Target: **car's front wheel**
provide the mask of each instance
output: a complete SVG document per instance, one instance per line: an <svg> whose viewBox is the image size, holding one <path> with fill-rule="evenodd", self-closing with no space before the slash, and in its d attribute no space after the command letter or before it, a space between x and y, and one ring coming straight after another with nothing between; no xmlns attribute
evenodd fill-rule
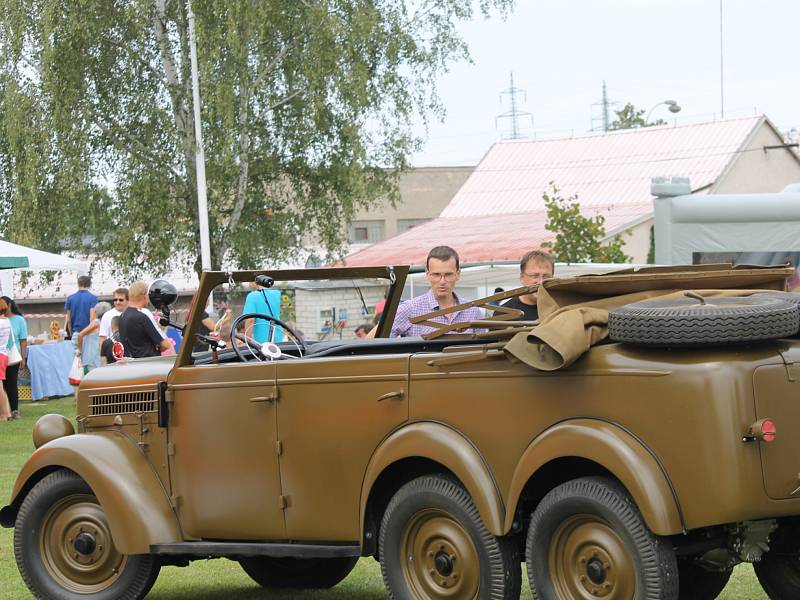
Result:
<svg viewBox="0 0 800 600"><path fill-rule="evenodd" d="M428 475L413 480L398 490L391 500L382 519L379 542L380 561L384 582L393 600L420 600L469 599L515 600L519 598L521 581L519 553L513 540L495 536L486 529L470 496L457 481L443 475Z"/></svg>
<svg viewBox="0 0 800 600"><path fill-rule="evenodd" d="M353 570L359 557L307 558L275 557L258 556L238 559L242 568L256 583L266 588L325 589L333 587L343 580Z"/></svg>
<svg viewBox="0 0 800 600"><path fill-rule="evenodd" d="M17 564L23 579L35 597L55 600L138 600L144 597L153 585L160 569L159 561L151 555L124 555L116 549L104 511L86 482L70 471L60 470L48 475L35 485L23 502L16 520L14 535L14 548Z"/></svg>
<svg viewBox="0 0 800 600"><path fill-rule="evenodd" d="M602 477L584 477L567 482L552 490L543 498L532 515L526 542L526 562L533 596L538 600L587 600L597 598L613 600L675 600L678 596L678 575L675 555L671 546L648 529L631 497L618 482Z"/></svg>

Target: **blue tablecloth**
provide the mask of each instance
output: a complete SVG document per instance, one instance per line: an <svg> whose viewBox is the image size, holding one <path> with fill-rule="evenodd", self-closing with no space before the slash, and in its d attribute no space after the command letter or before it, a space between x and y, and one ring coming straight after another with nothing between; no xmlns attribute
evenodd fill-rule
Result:
<svg viewBox="0 0 800 600"><path fill-rule="evenodd" d="M75 347L71 341L35 345L28 345L27 356L27 365L31 373L31 393L33 401L50 396L64 396L73 394L73 389L68 380L69 374L75 354Z"/></svg>

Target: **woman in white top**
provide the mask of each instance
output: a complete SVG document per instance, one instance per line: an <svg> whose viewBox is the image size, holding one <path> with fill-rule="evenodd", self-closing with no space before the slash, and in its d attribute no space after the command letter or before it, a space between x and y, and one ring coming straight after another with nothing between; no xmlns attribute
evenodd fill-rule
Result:
<svg viewBox="0 0 800 600"><path fill-rule="evenodd" d="M0 297L0 380L4 381L6 376L6 371L8 363L8 351L7 349L8 341L11 335L11 325L8 318L9 308L8 304ZM10 420L11 414L8 398L4 389L0 385L0 422Z"/></svg>

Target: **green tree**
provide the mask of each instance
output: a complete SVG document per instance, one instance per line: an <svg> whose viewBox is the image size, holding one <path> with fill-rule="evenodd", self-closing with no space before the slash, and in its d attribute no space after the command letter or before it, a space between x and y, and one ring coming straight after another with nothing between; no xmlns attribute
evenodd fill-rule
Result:
<svg viewBox="0 0 800 600"><path fill-rule="evenodd" d="M564 198L555 184L551 182L551 191L542 193L548 218L545 228L556 234L555 242L543 242L542 247L551 249L556 261L576 263L627 263L632 259L623 252L624 240L620 234L615 235L610 241L604 244L600 242L606 237L605 219L601 214L590 218L582 215L577 194Z"/></svg>
<svg viewBox="0 0 800 600"><path fill-rule="evenodd" d="M661 119L651 122L647 122L644 117L645 110L636 109L632 103L626 103L621 110L615 111L617 118L609 124L609 130L631 129L661 125L666 125L665 121Z"/></svg>
<svg viewBox="0 0 800 600"><path fill-rule="evenodd" d="M343 226L357 210L384 196L397 200L397 178L420 143L412 134L411 124L444 114L436 96L436 78L455 60L470 57L456 30L457 22L496 11L505 16L514 0L431 0L415 2L385 0L193 0L196 23L213 268L231 262L246 268L284 261L310 236L331 251L341 250L346 240ZM194 135L187 6L184 0L4 0L0 10L0 203L9 208L0 219L0 236L49 250L82 250L113 259L129 274L175 267L175 257L183 257L183 267L199 268Z"/></svg>

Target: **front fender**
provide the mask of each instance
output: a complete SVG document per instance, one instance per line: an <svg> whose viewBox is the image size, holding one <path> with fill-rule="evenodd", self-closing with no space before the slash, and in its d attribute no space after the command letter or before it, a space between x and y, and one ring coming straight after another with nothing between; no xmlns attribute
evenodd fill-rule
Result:
<svg viewBox="0 0 800 600"><path fill-rule="evenodd" d="M460 433L442 424L433 422L416 422L399 429L387 437L374 453L367 467L361 493L360 512L361 533L363 538L367 504L373 485L383 471L396 462L406 458L422 457L437 462L455 474L469 493L487 529L495 535L502 535L505 510L503 501L488 465L472 443Z"/></svg>
<svg viewBox="0 0 800 600"><path fill-rule="evenodd" d="M510 527L523 489L528 481L541 467L554 460L566 457L584 458L605 468L621 481L636 503L650 529L657 535L670 535L685 531L685 525L678 498L661 463L652 451L640 440L618 425L598 419L576 419L556 424L535 438L523 454L514 472L508 497L509 505L505 524L506 530Z"/></svg>
<svg viewBox="0 0 800 600"><path fill-rule="evenodd" d="M35 451L22 468L13 489L11 505L18 509L29 489L45 474L61 468L69 469L81 477L91 487L106 515L115 545L123 554L147 554L151 544L183 541L181 531L167 494L150 464L135 444L122 434L114 430L65 436L54 440Z"/></svg>

